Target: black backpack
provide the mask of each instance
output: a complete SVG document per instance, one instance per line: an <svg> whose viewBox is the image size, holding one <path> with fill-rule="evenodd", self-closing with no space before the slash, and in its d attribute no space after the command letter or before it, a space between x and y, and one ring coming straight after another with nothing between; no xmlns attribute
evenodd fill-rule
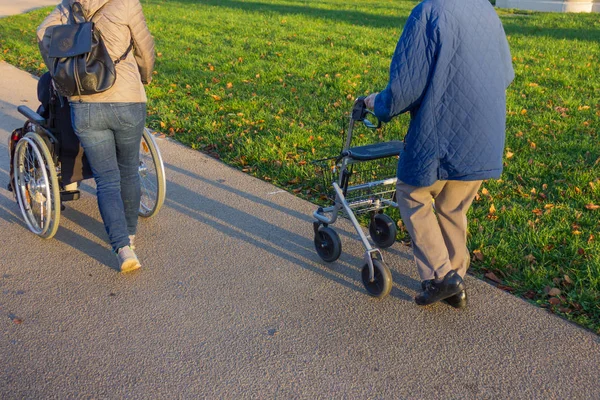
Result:
<svg viewBox="0 0 600 400"><path fill-rule="evenodd" d="M105 45L101 34L92 22L85 19L82 6L78 1L71 6L71 20L69 24L52 27L49 55L52 61L49 69L57 89L61 95L68 97L78 95L88 95L103 92L111 88L116 80L116 64L125 59L133 46L133 41L122 56L114 62L110 57Z"/></svg>

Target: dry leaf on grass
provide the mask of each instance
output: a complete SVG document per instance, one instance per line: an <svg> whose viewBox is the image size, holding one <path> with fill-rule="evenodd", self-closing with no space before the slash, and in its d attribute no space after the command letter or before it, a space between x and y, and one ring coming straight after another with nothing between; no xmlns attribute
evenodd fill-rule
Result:
<svg viewBox="0 0 600 400"><path fill-rule="evenodd" d="M496 274L490 271L491 272L486 273L484 276L488 279L494 282L498 283L502 283L502 280L495 275Z"/></svg>

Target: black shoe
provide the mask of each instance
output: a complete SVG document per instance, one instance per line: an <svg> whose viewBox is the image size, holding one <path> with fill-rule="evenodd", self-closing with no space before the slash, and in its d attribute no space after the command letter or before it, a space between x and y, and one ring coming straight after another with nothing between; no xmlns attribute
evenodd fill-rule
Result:
<svg viewBox="0 0 600 400"><path fill-rule="evenodd" d="M466 288L457 294L442 300L445 303L455 308L460 309L465 308L468 303L468 298ZM426 280L421 282L421 287L423 291L428 283L429 282L433 282L433 280Z"/></svg>
<svg viewBox="0 0 600 400"><path fill-rule="evenodd" d="M453 307L459 309L465 308L467 306L468 300L466 289L462 290L462 291L455 295L445 299L442 301Z"/></svg>
<svg viewBox="0 0 600 400"><path fill-rule="evenodd" d="M462 278L453 270L446 275L442 281L438 283L433 280L427 280L422 282L423 291L415 297L415 302L419 305L429 305L456 295L465 290L465 287Z"/></svg>

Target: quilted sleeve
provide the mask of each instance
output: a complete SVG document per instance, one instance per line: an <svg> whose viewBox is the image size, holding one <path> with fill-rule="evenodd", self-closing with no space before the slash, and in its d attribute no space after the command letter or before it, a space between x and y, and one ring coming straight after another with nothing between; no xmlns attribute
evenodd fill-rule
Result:
<svg viewBox="0 0 600 400"><path fill-rule="evenodd" d="M129 26L134 44L134 54L140 73L141 79L144 84L148 84L152 79L152 74L154 66L155 58L154 40L149 31L143 12L142 7L139 0L132 0L133 5L130 10Z"/></svg>
<svg viewBox="0 0 600 400"><path fill-rule="evenodd" d="M48 56L53 26L65 24L68 20L68 15L61 3L42 21L42 22L37 29L38 46L41 54L46 66L50 66L51 64Z"/></svg>
<svg viewBox="0 0 600 400"><path fill-rule="evenodd" d="M388 122L392 117L412 109L419 104L427 86L434 58L435 45L425 23L415 16L414 10L407 21L394 53L390 67L389 81L387 87L376 96L374 107L375 114L382 122Z"/></svg>

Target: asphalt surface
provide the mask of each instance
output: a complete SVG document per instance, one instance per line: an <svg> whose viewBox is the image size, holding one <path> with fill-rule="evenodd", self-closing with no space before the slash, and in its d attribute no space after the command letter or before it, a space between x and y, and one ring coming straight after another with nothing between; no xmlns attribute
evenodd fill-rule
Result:
<svg viewBox="0 0 600 400"><path fill-rule="evenodd" d="M37 8L56 5L60 3L60 0L0 0L0 17L3 17L13 15L30 11Z"/></svg>
<svg viewBox="0 0 600 400"><path fill-rule="evenodd" d="M97 207L93 182L84 181L82 199L67 204L56 237L43 241L27 230L12 194L5 189L8 181L7 137L24 122L16 109L21 103L36 109L36 78L0 62L0 337L0 398L229 398L342 398L397 399L401 398L504 399L558 398L600 399L600 337L472 277L466 279L471 300L469 308L459 311L442 304L419 308L412 300L420 286L409 248L397 244L382 253L393 274L394 288L388 297L379 301L367 295L360 280L363 247L347 221L334 224L343 239L343 254L339 261L327 265L314 253L311 215L315 206L271 185L248 176L205 155L165 139L157 139L165 162L168 190L165 204L157 216L141 221L135 247L143 266L139 272L123 275L115 272L116 260L110 252Z"/></svg>

